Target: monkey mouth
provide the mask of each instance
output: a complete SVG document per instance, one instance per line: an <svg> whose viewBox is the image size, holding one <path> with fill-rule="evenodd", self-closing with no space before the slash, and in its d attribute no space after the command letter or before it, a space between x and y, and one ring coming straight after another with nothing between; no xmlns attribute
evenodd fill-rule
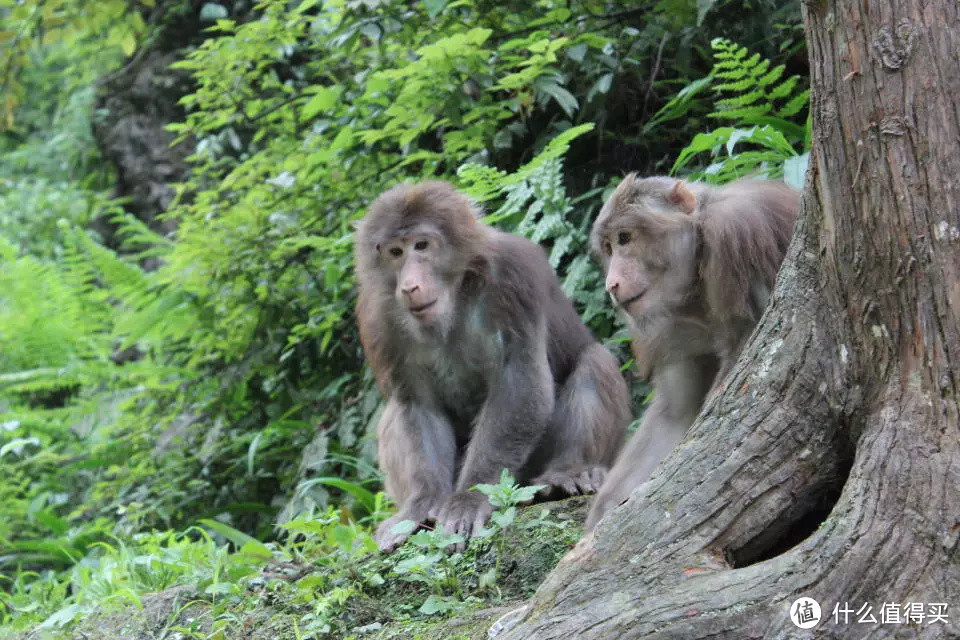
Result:
<svg viewBox="0 0 960 640"><path fill-rule="evenodd" d="M630 305L637 301L645 295L647 291L646 288L634 296L620 303L620 307L626 311Z"/></svg>
<svg viewBox="0 0 960 640"><path fill-rule="evenodd" d="M423 305L417 306L409 306L408 309L410 312L416 316L419 316L423 314L437 302L436 299Z"/></svg>

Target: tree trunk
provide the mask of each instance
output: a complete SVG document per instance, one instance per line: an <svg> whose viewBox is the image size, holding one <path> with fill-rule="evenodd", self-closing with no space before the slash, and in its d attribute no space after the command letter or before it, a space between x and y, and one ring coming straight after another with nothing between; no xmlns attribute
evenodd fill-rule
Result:
<svg viewBox="0 0 960 640"><path fill-rule="evenodd" d="M200 20L202 2L191 0L189 2L163 3L146 13L152 26L151 36L140 50L119 69L98 80L97 112L93 120L94 137L104 158L116 168L117 175L115 196L125 199L125 209L157 231L167 234L175 229L174 221L157 218L167 209L175 194L172 184L185 180L188 174L187 157L195 151L193 139L172 145L176 136L165 129L168 124L185 120L185 111L178 101L193 90L193 82L188 72L171 68L171 64L183 58L187 51L205 39L204 28L210 25ZM100 218L93 225L109 246L118 247L114 224L108 218Z"/></svg>
<svg viewBox="0 0 960 640"><path fill-rule="evenodd" d="M685 441L623 507L613 512L560 563L534 596L525 619L499 638L697 638L868 637L940 638L960 635L960 408L960 148L960 5L954 0L877 0L869 2L809 0L804 7L812 70L814 143L800 219L771 304L722 391L710 401ZM822 619L812 632L796 627L788 612L801 595L814 598L822 608ZM912 622L893 623L894 604L903 617L908 603L918 603ZM930 620L935 603L948 603L947 621Z"/></svg>

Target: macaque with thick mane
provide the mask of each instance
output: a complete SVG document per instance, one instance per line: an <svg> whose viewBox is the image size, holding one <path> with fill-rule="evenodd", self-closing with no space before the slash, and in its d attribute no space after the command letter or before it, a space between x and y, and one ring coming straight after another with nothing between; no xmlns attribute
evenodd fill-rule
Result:
<svg viewBox="0 0 960 640"><path fill-rule="evenodd" d="M624 439L630 416L628 392L616 361L591 335L564 294L542 248L524 239L481 224L477 208L449 184L435 181L391 188L373 203L355 234L355 258L359 291L357 315L364 352L387 400L377 428L379 462L386 475L386 491L399 507L397 513L379 526L376 537L381 548L390 552L409 535L393 529L400 520L430 521L467 538L479 530L493 511L485 495L469 489L478 483L496 483L504 467L521 482L539 483L566 494L597 492Z"/></svg>
<svg viewBox="0 0 960 640"><path fill-rule="evenodd" d="M783 183L747 179L721 187L663 177L638 178L632 173L623 180L601 210L591 232L591 250L602 263L606 276L606 288L614 305L622 311L632 332L632 347L641 375L651 380L655 390L654 401L596 497L586 524L589 530L609 510L625 501L633 490L648 478L655 467L681 440L699 412L710 390L728 373L765 308L788 245L798 209L798 192Z"/></svg>

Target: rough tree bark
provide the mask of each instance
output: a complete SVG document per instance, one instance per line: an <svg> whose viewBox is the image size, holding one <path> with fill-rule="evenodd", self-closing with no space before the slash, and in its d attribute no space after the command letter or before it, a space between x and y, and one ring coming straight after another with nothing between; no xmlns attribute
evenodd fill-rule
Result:
<svg viewBox="0 0 960 640"><path fill-rule="evenodd" d="M98 80L97 112L93 120L94 136L102 154L117 170L116 196L126 198L125 209L157 231L170 234L176 226L172 220L161 221L158 216L167 210L175 194L171 184L185 180L188 173L187 157L196 150L192 138L171 146L176 136L165 129L169 123L184 121L185 113L178 100L195 89L189 72L171 68L171 64L181 59L208 36L203 30L210 25L201 20L202 0L184 0L176 2L157 3L154 9L146 10L141 6L152 27L150 38L123 67ZM116 246L115 226L106 219L99 219L93 226L105 239L109 246ZM242 20L251 11L244 0L223 1L233 19Z"/></svg>
<svg viewBox="0 0 960 640"><path fill-rule="evenodd" d="M800 220L770 307L721 393L712 399L682 445L633 496L572 550L538 590L522 623L499 636L504 638L610 638L957 637L960 633L960 276L960 9L956 0L877 0L869 2L811 0L803 6L811 59L815 139ZM949 603L947 623L880 624L883 603ZM813 631L799 630L788 617L789 605L801 595L814 597L823 608L823 619ZM868 602L878 623L834 622L833 605L845 603L856 610Z"/></svg>

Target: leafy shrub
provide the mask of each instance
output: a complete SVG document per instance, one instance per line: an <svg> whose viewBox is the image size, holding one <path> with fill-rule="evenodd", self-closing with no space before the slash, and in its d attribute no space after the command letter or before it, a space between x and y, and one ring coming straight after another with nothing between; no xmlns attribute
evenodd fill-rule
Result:
<svg viewBox="0 0 960 640"><path fill-rule="evenodd" d="M715 63L710 76L689 85L664 107L663 113L679 113L691 95L710 85L717 97L710 118L732 122L735 126L720 127L705 133L698 133L680 153L672 168L676 172L689 167L699 154L709 153L713 162L702 169L693 173L693 177L721 184L748 175L760 175L772 178L786 178L788 182L800 188L807 163L806 149L810 147L809 124L803 114L807 111L810 93L799 76L784 77L785 64L776 65L756 54L750 55L748 49L721 38L712 41ZM796 124L799 117L806 125Z"/></svg>

